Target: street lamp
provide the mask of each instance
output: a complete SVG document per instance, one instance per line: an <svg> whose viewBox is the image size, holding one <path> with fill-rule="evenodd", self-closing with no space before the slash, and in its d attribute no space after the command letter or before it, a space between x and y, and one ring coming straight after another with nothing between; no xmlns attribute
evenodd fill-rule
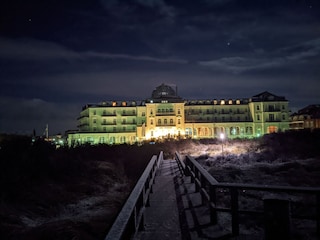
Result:
<svg viewBox="0 0 320 240"><path fill-rule="evenodd" d="M223 154L223 141L225 137L225 134L224 133L220 133L220 137L222 144L222 156Z"/></svg>

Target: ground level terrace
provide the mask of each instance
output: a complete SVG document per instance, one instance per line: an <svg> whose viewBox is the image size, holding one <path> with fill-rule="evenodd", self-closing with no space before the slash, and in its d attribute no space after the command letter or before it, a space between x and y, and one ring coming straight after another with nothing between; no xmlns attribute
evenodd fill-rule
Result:
<svg viewBox="0 0 320 240"><path fill-rule="evenodd" d="M74 132L68 134L68 145L71 146L85 144L121 144L125 143L130 144L151 140L158 140L172 138L191 138L195 139L214 138L220 138L222 135L226 138L232 139L235 138L250 138L259 137L265 134L276 132L285 131L289 129L288 124L276 122L274 123L237 123L226 123L222 124L216 123L215 124L209 123L206 124L202 123L188 123L184 124L184 128L176 128L171 126L165 127L165 126L150 128L143 126L136 128L136 131L128 132L120 132L122 131L114 132Z"/></svg>

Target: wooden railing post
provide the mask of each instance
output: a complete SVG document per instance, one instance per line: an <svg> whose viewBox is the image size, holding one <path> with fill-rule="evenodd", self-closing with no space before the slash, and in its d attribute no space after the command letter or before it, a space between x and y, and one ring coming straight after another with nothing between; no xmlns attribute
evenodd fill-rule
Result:
<svg viewBox="0 0 320 240"><path fill-rule="evenodd" d="M203 201L205 197L209 202L210 220L213 224L217 223L218 219L217 212L222 211L231 212L232 222L232 232L233 236L238 236L240 232L239 219L239 212L254 213L258 213L262 214L262 212L252 211L248 211L239 209L239 191L244 191L248 190L268 192L293 193L303 193L317 197L316 198L316 214L315 218L316 222L316 234L320 240L320 187L301 187L279 186L275 186L251 184L223 183L218 182L215 178L202 167L194 158L190 156L186 156L184 165L186 169L191 177L191 183L195 183L196 193L200 190L201 196L201 201ZM217 202L216 189L219 188L228 189L230 193L231 198L230 209L225 209L217 206Z"/></svg>
<svg viewBox="0 0 320 240"><path fill-rule="evenodd" d="M159 167L162 161L163 157L163 152L160 152L159 159L155 154L151 159L149 163L139 179L123 207L117 217L110 230L104 240L125 239L129 239L136 234L137 230L143 230L145 223L144 213L145 207L149 205L149 197L155 177L155 173Z"/></svg>
<svg viewBox="0 0 320 240"><path fill-rule="evenodd" d="M211 185L210 186L209 194L210 196L209 208L210 210L210 220L212 224L216 224L217 222L217 212L215 208L216 208L216 190L215 186Z"/></svg>
<svg viewBox="0 0 320 240"><path fill-rule="evenodd" d="M316 218L317 224L317 236L319 240L320 238L320 193L319 191L316 195L316 204L317 208L316 212L317 212Z"/></svg>
<svg viewBox="0 0 320 240"><path fill-rule="evenodd" d="M233 188L229 188L229 189L231 196L231 206L232 224L232 235L234 236L238 236L239 234L239 224L238 199L238 190L239 189L231 187Z"/></svg>
<svg viewBox="0 0 320 240"><path fill-rule="evenodd" d="M264 199L264 207L265 229L265 240L282 239L290 239L290 204L289 200L275 199Z"/></svg>

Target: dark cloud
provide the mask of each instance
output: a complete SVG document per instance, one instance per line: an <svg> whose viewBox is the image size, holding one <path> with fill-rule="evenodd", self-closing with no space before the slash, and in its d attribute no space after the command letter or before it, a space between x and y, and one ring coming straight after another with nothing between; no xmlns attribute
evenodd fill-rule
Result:
<svg viewBox="0 0 320 240"><path fill-rule="evenodd" d="M51 133L54 134L69 129L74 129L76 125L75 114L77 114L81 107L76 107L67 103L61 104L57 104L52 102L48 102L41 99L28 99L16 98L0 97L0 103L2 107L0 111L1 118L0 119L0 132L4 132L22 134L32 134L33 129L35 129L37 133L41 135L44 131L47 124L50 126Z"/></svg>
<svg viewBox="0 0 320 240"><path fill-rule="evenodd" d="M316 39L304 43L298 44L294 46L288 46L282 49L278 49L273 52L267 53L265 51L257 52L249 57L243 57L237 56L229 57L225 57L213 60L205 61L200 61L199 64L205 66L214 68L221 71L227 71L235 73L239 73L252 70L267 69L281 68L282 67L287 68L299 64L305 65L306 63L316 61L312 58L317 58L320 63L320 39Z"/></svg>
<svg viewBox="0 0 320 240"><path fill-rule="evenodd" d="M266 90L288 98L293 109L320 102L319 66L320 62L319 16L320 4L315 0L201 0L197 1L185 0L100 0L58 1L54 0L42 1L14 1L0 2L0 72L1 86L0 90L1 102L5 106L1 111L1 120L0 131L32 131L36 124L39 129L49 121L52 131L60 132L74 126L79 111L82 105L111 99L139 100L149 97L153 89L163 82L177 85L179 93L183 98L200 98L204 99L221 98L240 98L249 97ZM18 104L26 110L18 111Z"/></svg>

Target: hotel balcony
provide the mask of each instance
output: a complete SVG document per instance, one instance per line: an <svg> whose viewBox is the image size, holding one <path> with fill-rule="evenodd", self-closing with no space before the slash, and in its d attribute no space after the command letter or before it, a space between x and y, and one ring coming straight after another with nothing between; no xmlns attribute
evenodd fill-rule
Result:
<svg viewBox="0 0 320 240"><path fill-rule="evenodd" d="M158 112L157 111L156 116L175 116L175 113L173 112Z"/></svg>
<svg viewBox="0 0 320 240"><path fill-rule="evenodd" d="M156 127L165 127L170 126L168 127L176 126L176 124L172 123L158 123L157 122Z"/></svg>
<svg viewBox="0 0 320 240"><path fill-rule="evenodd" d="M136 122L121 122L122 125L136 125Z"/></svg>
<svg viewBox="0 0 320 240"><path fill-rule="evenodd" d="M102 122L101 125L117 125L117 123L115 122Z"/></svg>
<svg viewBox="0 0 320 240"><path fill-rule="evenodd" d="M120 129L112 129L110 130L106 130L106 133L125 133L136 132L136 129L124 129L126 130Z"/></svg>
<svg viewBox="0 0 320 240"><path fill-rule="evenodd" d="M89 123L82 123L76 126L79 128L85 127L90 125L89 124Z"/></svg>
<svg viewBox="0 0 320 240"><path fill-rule="evenodd" d="M106 117L111 117L109 116L113 117L117 115L115 112L111 113L105 112L101 114L101 116Z"/></svg>
<svg viewBox="0 0 320 240"><path fill-rule="evenodd" d="M281 112L281 109L277 107L278 108L266 108L265 107L264 112Z"/></svg>
<svg viewBox="0 0 320 240"><path fill-rule="evenodd" d="M88 115L84 115L80 116L76 119L79 120L84 118L88 118L90 116Z"/></svg>
<svg viewBox="0 0 320 240"><path fill-rule="evenodd" d="M124 112L120 114L123 116L136 116L136 112Z"/></svg>
<svg viewBox="0 0 320 240"><path fill-rule="evenodd" d="M265 122L281 122L281 119L277 118L273 119L266 119Z"/></svg>

